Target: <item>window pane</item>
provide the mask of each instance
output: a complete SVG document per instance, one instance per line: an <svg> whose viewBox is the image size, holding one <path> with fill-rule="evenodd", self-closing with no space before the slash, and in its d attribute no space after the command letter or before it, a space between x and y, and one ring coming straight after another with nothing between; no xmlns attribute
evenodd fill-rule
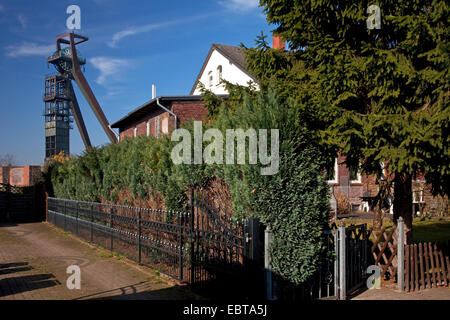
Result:
<svg viewBox="0 0 450 320"><path fill-rule="evenodd" d="M327 180L334 180L335 176L335 169L333 164L331 167L327 168L327 172L326 177Z"/></svg>
<svg viewBox="0 0 450 320"><path fill-rule="evenodd" d="M358 180L358 171L357 167L356 169L351 167L349 168L350 174L350 180Z"/></svg>

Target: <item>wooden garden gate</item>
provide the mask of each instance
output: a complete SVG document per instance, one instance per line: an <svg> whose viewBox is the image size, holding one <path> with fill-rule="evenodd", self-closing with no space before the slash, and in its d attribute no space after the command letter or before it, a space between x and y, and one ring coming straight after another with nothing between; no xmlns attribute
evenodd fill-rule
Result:
<svg viewBox="0 0 450 320"><path fill-rule="evenodd" d="M374 259L374 265L380 267L381 277L387 276L393 278L396 276L398 263L397 259L398 241L398 230L396 225L394 224L388 233L383 226L378 234L372 227L368 230L374 239L373 244L371 248L371 253Z"/></svg>

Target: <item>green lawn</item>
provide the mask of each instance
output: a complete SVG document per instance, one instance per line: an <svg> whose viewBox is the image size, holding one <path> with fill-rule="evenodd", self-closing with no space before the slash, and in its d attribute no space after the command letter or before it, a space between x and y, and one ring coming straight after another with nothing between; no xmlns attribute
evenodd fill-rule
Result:
<svg viewBox="0 0 450 320"><path fill-rule="evenodd" d="M420 219L415 218L413 222L413 239L415 243L424 242L432 242L432 243L440 241L445 243L450 240L450 217L439 218L435 217L430 220L420 221ZM373 223L373 219L362 220L364 219L344 219L339 221L339 224L342 220L346 226L352 224L358 224L367 223L369 229ZM385 219L383 223L384 227L388 233L393 223L388 220L389 219Z"/></svg>
<svg viewBox="0 0 450 320"><path fill-rule="evenodd" d="M415 243L424 242L433 242L442 241L445 243L450 240L450 221L419 221L417 222L413 222L413 239Z"/></svg>

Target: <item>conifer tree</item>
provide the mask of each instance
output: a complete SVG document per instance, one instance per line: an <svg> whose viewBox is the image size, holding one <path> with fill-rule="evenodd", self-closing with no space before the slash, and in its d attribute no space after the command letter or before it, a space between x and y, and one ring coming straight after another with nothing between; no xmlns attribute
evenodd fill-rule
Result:
<svg viewBox="0 0 450 320"><path fill-rule="evenodd" d="M302 120L321 138L323 148L332 155L340 151L347 156L347 166L358 166L365 174L380 174L380 162L385 162L394 182L394 220L402 216L406 223L406 242L412 242L412 196L411 183L416 174L423 173L434 194L448 194L450 185L449 125L450 110L449 103L449 6L445 1L403 0L368 1L310 0L261 0L260 4L266 14L268 22L276 26L274 32L288 42L289 52L282 52L270 49L262 35L257 41L258 47L246 50L249 70L259 79L261 88L273 82L284 99L294 98L300 106ZM373 4L380 8L381 25L379 29L370 29L367 21L372 14L368 7Z"/></svg>

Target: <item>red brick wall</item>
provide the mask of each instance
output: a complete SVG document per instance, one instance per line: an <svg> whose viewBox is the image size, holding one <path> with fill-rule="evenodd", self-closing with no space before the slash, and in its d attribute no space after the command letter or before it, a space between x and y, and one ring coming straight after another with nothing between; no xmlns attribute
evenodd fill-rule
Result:
<svg viewBox="0 0 450 320"><path fill-rule="evenodd" d="M378 191L378 187L375 183L375 176L361 175L361 182L352 182L350 179L350 171L345 163L346 157L341 155L338 159L338 173L337 179L338 183L333 183L329 185L335 185L335 194L337 190L342 192L347 195L349 200L350 204L355 205L361 205L362 201L361 197L368 194L372 196L376 195Z"/></svg>
<svg viewBox="0 0 450 320"><path fill-rule="evenodd" d="M124 128L120 128L120 141L124 140L126 137L130 138L134 138L134 129L137 128L137 136L143 135L147 135L147 121L151 120L150 132L151 136L155 136L155 120L159 117L160 124L159 127L160 130L159 135L163 134L163 120L167 118L168 128L168 134L174 130L175 125L173 116L161 109L156 107L153 111L149 112L149 114ZM170 107L171 111L177 115L178 121L178 127L182 125L189 120L205 120L208 112L204 107L204 102L198 101L189 101L185 102L182 101L178 102L173 102Z"/></svg>
<svg viewBox="0 0 450 320"><path fill-rule="evenodd" d="M202 120L207 121L206 116L207 118L208 112L204 107L205 103L200 101L194 102L174 102L172 105L172 111L178 116L180 126L189 120Z"/></svg>
<svg viewBox="0 0 450 320"><path fill-rule="evenodd" d="M0 170L0 183L4 183L5 184L9 183L9 177L10 167L8 166L2 166Z"/></svg>
<svg viewBox="0 0 450 320"><path fill-rule="evenodd" d="M342 156L338 158L338 184L333 184L336 190L346 191L344 192L348 195L349 203L357 205L362 204L361 196L369 194L371 196L375 196L378 192L378 185L375 184L376 179L375 175L361 175L361 183L354 183L350 182L350 171L344 162L346 158ZM430 186L425 183L424 175L419 173L417 176L417 180L413 180L412 187L413 192L423 192L423 213L439 214L439 212L443 210L449 212L450 208L445 206L445 202L441 198L432 196ZM416 212L419 208L418 204L415 207ZM348 181L348 189L346 186L346 181Z"/></svg>
<svg viewBox="0 0 450 320"><path fill-rule="evenodd" d="M123 128L120 128L119 137L120 135L120 141L122 141L126 138L134 138L134 129L137 128L137 136L143 135L147 135L147 121L150 120L151 122L151 127L150 134L155 136L155 127L154 122L156 117L160 116L160 119L169 115L168 113L159 108L155 108L147 115L135 122L130 124Z"/></svg>
<svg viewBox="0 0 450 320"><path fill-rule="evenodd" d="M21 167L1 167L0 182L4 183L8 183L15 186L29 186L34 184L40 179L41 175L41 170L40 166L25 166Z"/></svg>

